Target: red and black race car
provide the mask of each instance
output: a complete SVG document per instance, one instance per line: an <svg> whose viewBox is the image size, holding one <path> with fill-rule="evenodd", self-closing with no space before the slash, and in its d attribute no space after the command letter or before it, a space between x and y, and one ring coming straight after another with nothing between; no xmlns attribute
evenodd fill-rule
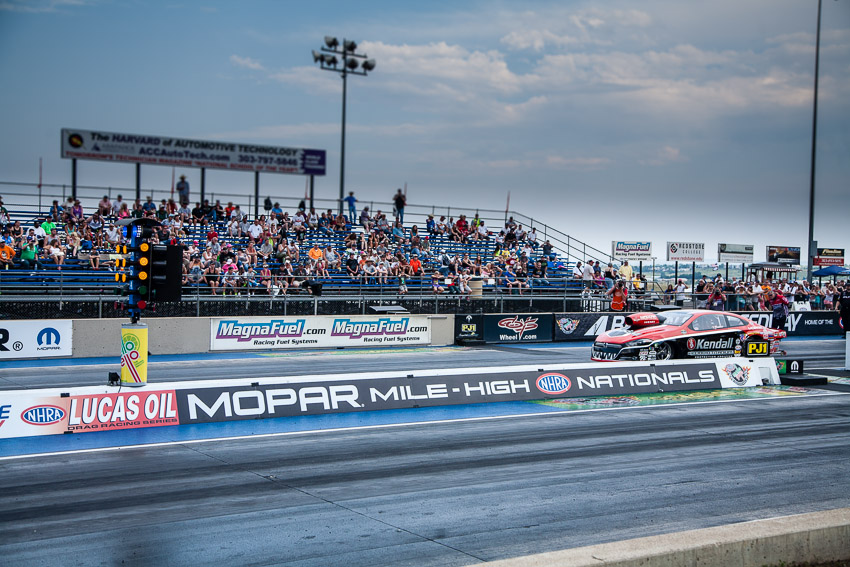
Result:
<svg viewBox="0 0 850 567"><path fill-rule="evenodd" d="M691 359L736 356L768 356L778 351L779 341L787 336L785 331L768 328L755 323L740 315L725 312L701 310L676 310L662 313L637 313L626 317L624 328L611 330L598 336L592 347L591 359L597 361L667 359L680 358Z"/></svg>

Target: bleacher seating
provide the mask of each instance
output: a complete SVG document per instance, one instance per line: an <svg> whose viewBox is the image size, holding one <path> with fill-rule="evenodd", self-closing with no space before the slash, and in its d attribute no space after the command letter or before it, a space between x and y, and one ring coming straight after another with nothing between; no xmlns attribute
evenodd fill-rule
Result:
<svg viewBox="0 0 850 567"><path fill-rule="evenodd" d="M101 255L102 265L98 271L90 267L87 253L82 253L77 257L67 257L60 270L50 259L42 259L42 269L36 270L17 268L0 271L0 294L111 294L117 285L115 278L116 270L109 265L108 258L116 252L110 248L99 248L89 253ZM453 256L468 254L473 258L480 254L484 262L492 261L496 246L495 239L465 243L454 242L448 237L430 235L428 249L421 257L425 276L405 279L409 294L432 293L430 275L437 268L439 251ZM311 281L321 283L325 294L397 294L399 284L397 278L390 278L386 284L347 277L342 268L329 271L330 278L310 277ZM549 261L548 281L543 285L534 285L524 293L559 293L582 290L580 283L572 278L572 264L556 257ZM361 227L348 225L345 231L325 234L317 230L309 230L299 245L300 257L305 257L314 243L323 247L331 245L343 256L345 238L353 233L359 235L363 232ZM205 247L208 231L215 229L222 245L231 244L234 249L242 249L248 244L248 237L235 237L226 236L224 222L210 226L183 226L188 236L180 241L183 246L198 240L200 251ZM500 280L488 279L482 282L483 293L502 293L507 291ZM189 284L184 287L184 294L210 294L214 291L206 284ZM13 218L22 219L26 225L39 214L31 211L16 211ZM273 274L281 265L273 256L268 262ZM296 289L290 289L290 293L303 293ZM536 260L537 254L530 261ZM404 228L409 232L410 226Z"/></svg>

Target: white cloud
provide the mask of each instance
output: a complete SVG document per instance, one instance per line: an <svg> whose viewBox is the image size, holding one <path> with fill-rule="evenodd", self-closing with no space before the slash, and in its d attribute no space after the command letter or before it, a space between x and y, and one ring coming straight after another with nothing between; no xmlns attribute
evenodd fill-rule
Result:
<svg viewBox="0 0 850 567"><path fill-rule="evenodd" d="M248 57L241 57L237 55L231 55L229 59L231 63L238 67L253 70L257 70L259 71L264 70L264 67L258 62Z"/></svg>
<svg viewBox="0 0 850 567"><path fill-rule="evenodd" d="M685 162L689 161L687 158L681 155L680 149L670 146L661 147L652 158L640 161L643 165L659 166L668 165L666 164Z"/></svg>
<svg viewBox="0 0 850 567"><path fill-rule="evenodd" d="M0 3L0 11L4 11L26 13L50 13L59 11L67 7L77 7L81 6L92 5L93 2L86 0L5 0Z"/></svg>

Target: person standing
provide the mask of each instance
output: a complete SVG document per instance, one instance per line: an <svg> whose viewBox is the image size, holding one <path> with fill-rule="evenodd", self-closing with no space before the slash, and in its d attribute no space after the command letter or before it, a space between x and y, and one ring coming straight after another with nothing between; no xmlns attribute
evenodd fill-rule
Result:
<svg viewBox="0 0 850 567"><path fill-rule="evenodd" d="M684 283L683 279L679 279L675 289L676 305L683 308L685 299L685 294L688 288Z"/></svg>
<svg viewBox="0 0 850 567"><path fill-rule="evenodd" d="M611 310L620 312L625 309L627 297L627 290L624 285L623 281L617 281L614 287L608 290L606 294L611 297Z"/></svg>
<svg viewBox="0 0 850 567"><path fill-rule="evenodd" d="M393 198L394 206L396 213L397 218L402 224L404 221L404 209L406 205L406 196L402 193L402 189L398 188L396 195Z"/></svg>
<svg viewBox="0 0 850 567"><path fill-rule="evenodd" d="M347 197L343 199L347 204L348 207L349 221L352 225L356 223L357 220L356 205L357 200L354 196L354 192L350 191Z"/></svg>
<svg viewBox="0 0 850 567"><path fill-rule="evenodd" d="M836 294L835 299L839 309L840 318L842 323L845 335L850 331L850 283L845 283L839 294Z"/></svg>
<svg viewBox="0 0 850 567"><path fill-rule="evenodd" d="M789 312L789 300L778 290L771 290L768 294L768 302L773 314L773 323L771 327L775 329L784 330Z"/></svg>
<svg viewBox="0 0 850 567"><path fill-rule="evenodd" d="M188 205L189 202L190 188L189 184L186 180L186 176L181 174L180 180L176 185L177 192L179 197L180 205Z"/></svg>

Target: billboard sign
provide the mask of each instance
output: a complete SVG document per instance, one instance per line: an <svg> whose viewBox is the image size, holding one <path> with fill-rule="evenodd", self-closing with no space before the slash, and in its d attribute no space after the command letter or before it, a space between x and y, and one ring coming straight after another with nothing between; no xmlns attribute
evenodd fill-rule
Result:
<svg viewBox="0 0 850 567"><path fill-rule="evenodd" d="M72 357L72 345L73 325L71 320L8 320L0 322L0 360L27 358L58 357Z"/></svg>
<svg viewBox="0 0 850 567"><path fill-rule="evenodd" d="M262 317L214 318L210 320L211 329L210 350L242 350L308 348L327 348L365 346L426 345L431 343L431 322L427 317L411 316L362 316L350 317L313 316L309 317L288 317L276 318Z"/></svg>
<svg viewBox="0 0 850 567"><path fill-rule="evenodd" d="M754 260L754 245L733 244L725 243L720 243L718 246L718 261L730 263L752 263Z"/></svg>
<svg viewBox="0 0 850 567"><path fill-rule="evenodd" d="M205 168L307 175L325 175L326 165L326 150L270 146L212 140L198 140L152 135L144 135L62 128L61 133L61 157L68 159L81 159L107 161L117 163L135 163L181 167Z"/></svg>
<svg viewBox="0 0 850 567"><path fill-rule="evenodd" d="M651 241L612 241L612 257L621 260L648 260L652 258Z"/></svg>
<svg viewBox="0 0 850 567"><path fill-rule="evenodd" d="M773 246L767 246L766 258L768 262L772 262L791 265L800 265L801 253L801 247L795 247Z"/></svg>
<svg viewBox="0 0 850 567"><path fill-rule="evenodd" d="M705 255L705 243L667 242L667 261L703 262Z"/></svg>
<svg viewBox="0 0 850 567"><path fill-rule="evenodd" d="M817 248L817 255L814 259L814 265L819 266L831 266L829 265L843 266L845 258L845 249L829 248Z"/></svg>

